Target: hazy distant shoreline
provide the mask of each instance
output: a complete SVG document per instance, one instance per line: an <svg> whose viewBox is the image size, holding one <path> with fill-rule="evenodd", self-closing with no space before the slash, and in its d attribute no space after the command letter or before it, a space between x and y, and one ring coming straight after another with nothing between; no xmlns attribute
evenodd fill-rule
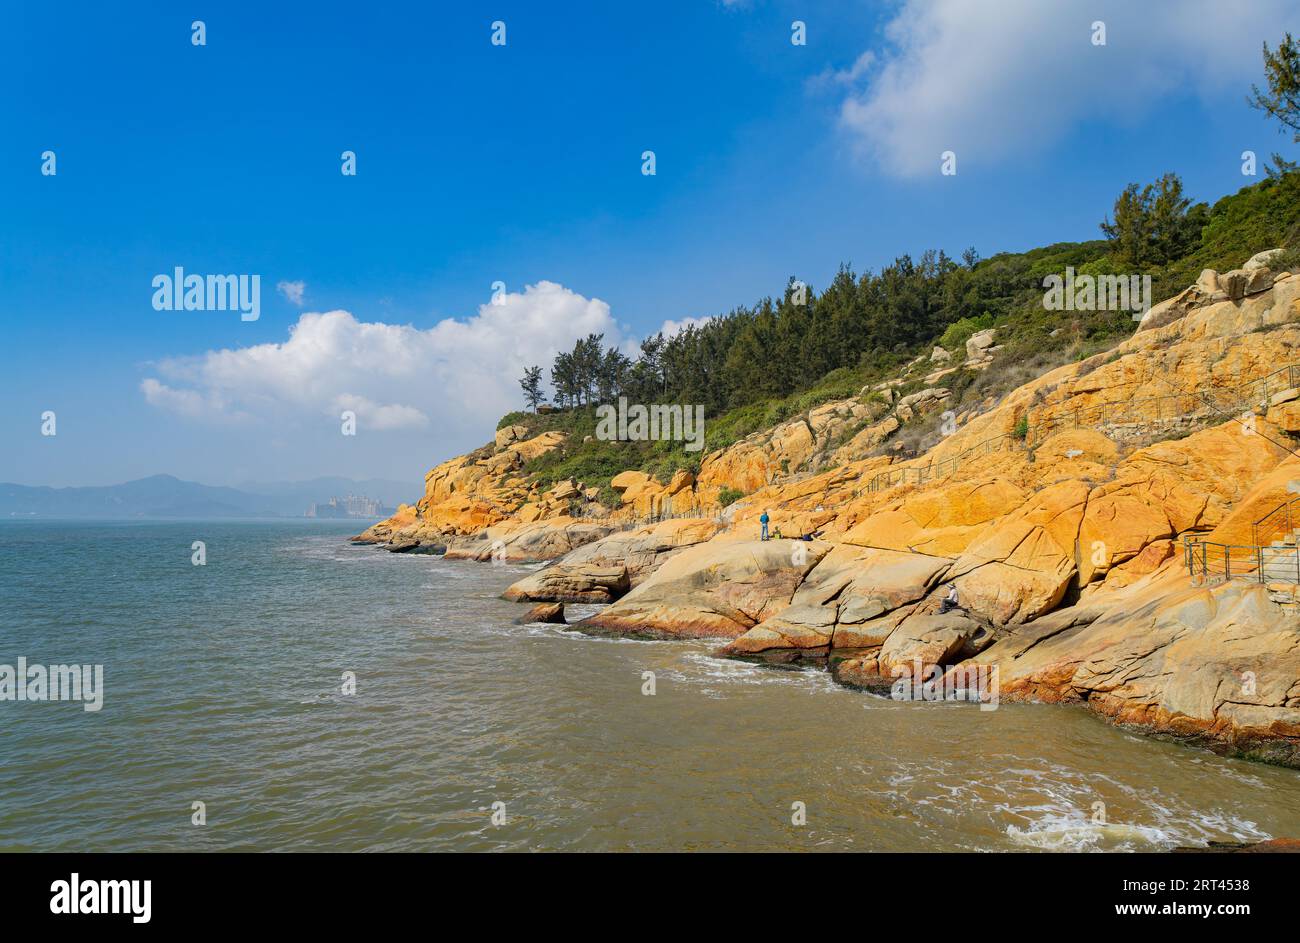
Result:
<svg viewBox="0 0 1300 943"><path fill-rule="evenodd" d="M347 515L320 514L320 510L335 503L391 512L423 491L419 484L385 479L355 480L336 476L289 482L247 482L237 487L205 485L162 474L114 485L79 487L28 486L9 482L0 483L0 520L139 520L215 519L290 520L318 514L320 519L358 522L382 519L385 513Z"/></svg>

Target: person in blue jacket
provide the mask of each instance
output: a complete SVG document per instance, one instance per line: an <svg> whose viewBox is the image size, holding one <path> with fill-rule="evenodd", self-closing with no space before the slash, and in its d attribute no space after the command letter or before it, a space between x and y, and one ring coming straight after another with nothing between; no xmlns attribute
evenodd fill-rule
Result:
<svg viewBox="0 0 1300 943"><path fill-rule="evenodd" d="M769 515L765 509L759 519L761 526L761 540L765 541L769 539L768 527L769 523Z"/></svg>

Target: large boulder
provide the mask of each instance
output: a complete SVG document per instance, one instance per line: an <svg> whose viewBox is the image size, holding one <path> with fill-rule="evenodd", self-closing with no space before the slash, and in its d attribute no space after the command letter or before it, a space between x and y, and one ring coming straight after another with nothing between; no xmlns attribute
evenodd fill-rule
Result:
<svg viewBox="0 0 1300 943"><path fill-rule="evenodd" d="M1248 273L1242 270L1235 270L1218 274L1218 282L1220 290L1227 295L1228 300L1235 301L1239 300L1245 296L1247 284L1249 279Z"/></svg>
<svg viewBox="0 0 1300 943"><path fill-rule="evenodd" d="M665 494L670 495L675 495L693 488L695 481L694 475L690 472L686 470L678 470L672 477L669 483L665 488Z"/></svg>
<svg viewBox="0 0 1300 943"><path fill-rule="evenodd" d="M895 415L903 422L911 421L916 415L923 415L933 411L948 400L951 395L951 391L941 387L923 389L915 393L902 397L895 406Z"/></svg>
<svg viewBox="0 0 1300 943"><path fill-rule="evenodd" d="M1275 261L1285 253L1285 249L1281 248L1260 251L1254 255L1242 266L1243 270L1250 272L1261 270L1268 270L1272 268Z"/></svg>
<svg viewBox="0 0 1300 943"><path fill-rule="evenodd" d="M421 541L413 537L398 537L382 545L382 548L393 553L408 553L416 551L421 545Z"/></svg>
<svg viewBox="0 0 1300 943"><path fill-rule="evenodd" d="M1264 260L1271 257L1269 253L1259 253L1248 262L1247 266L1255 263L1253 267L1248 267L1218 274L1217 279L1219 289L1231 302L1239 301L1249 295L1254 295L1269 289L1274 285L1274 275Z"/></svg>
<svg viewBox="0 0 1300 943"><path fill-rule="evenodd" d="M835 627L835 608L807 603L795 603L784 609L781 613L750 628L719 651L722 655L748 655L787 650L814 651L823 655L828 649Z"/></svg>
<svg viewBox="0 0 1300 943"><path fill-rule="evenodd" d="M1265 268L1247 272L1247 278L1244 295L1255 295L1271 288L1275 281L1274 274L1269 270Z"/></svg>
<svg viewBox="0 0 1300 943"><path fill-rule="evenodd" d="M677 518L626 531L615 531L600 539L576 548L550 567L518 581L506 591L506 598L535 600L550 599L573 601L612 602L643 581L670 557L711 538L723 527L713 519ZM612 582L607 575L614 570L622 571L624 578Z"/></svg>
<svg viewBox="0 0 1300 943"><path fill-rule="evenodd" d="M890 550L842 545L834 547L808 574L795 593L788 608L757 625L723 648L722 654L749 655L782 649L817 650L879 646L909 609L892 620L886 615L924 597L951 564L947 559Z"/></svg>
<svg viewBox="0 0 1300 943"><path fill-rule="evenodd" d="M916 614L902 621L883 643L878 658L878 673L884 677L917 676L916 666L920 666L923 672L935 666L946 666L969 654L974 654L993 638L988 628L964 613L954 611L944 614Z"/></svg>
<svg viewBox="0 0 1300 943"><path fill-rule="evenodd" d="M869 453L900 428L901 424L897 416L889 415L877 422L871 424L860 430L844 445L832 452L829 460L831 464L841 464L861 459Z"/></svg>
<svg viewBox="0 0 1300 943"><path fill-rule="evenodd" d="M1139 724L1156 731L1199 740L1219 749L1300 767L1300 696L1297 692L1300 664L1295 622L1270 600L1267 587L1249 583L1227 583L1211 588L1191 586L1179 561L1169 561L1160 572L1088 604L1060 611L991 645L974 662L996 665L1003 700L1081 701L1118 723Z"/></svg>
<svg viewBox="0 0 1300 943"><path fill-rule="evenodd" d="M532 624L536 623L555 624L566 624L563 603L556 602L554 603L542 603L533 606L522 616L515 620L517 624Z"/></svg>
<svg viewBox="0 0 1300 943"><path fill-rule="evenodd" d="M966 342L967 359L972 360L979 360L986 356L994 345L996 334L996 329L991 328L974 333Z"/></svg>
<svg viewBox="0 0 1300 943"><path fill-rule="evenodd" d="M446 555L448 559L467 559L482 562L539 562L557 559L578 547L600 539L611 532L612 526L606 523L579 521L569 517L560 517L523 524L509 524L487 527L471 537L463 537L448 543Z"/></svg>
<svg viewBox="0 0 1300 943"><path fill-rule="evenodd" d="M581 497L580 489L577 486L571 479L566 479L555 484L551 490L550 494L553 501L558 502L567 502Z"/></svg>
<svg viewBox="0 0 1300 943"><path fill-rule="evenodd" d="M778 540L717 539L692 547L668 560L647 580L615 604L578 624L581 629L647 637L737 637L758 623L785 611L807 572L831 549L829 543Z"/></svg>
<svg viewBox="0 0 1300 943"><path fill-rule="evenodd" d="M526 426L516 424L505 426L497 430L494 439L495 446L499 449L504 449L516 442L523 441L527 436L528 430Z"/></svg>
<svg viewBox="0 0 1300 943"><path fill-rule="evenodd" d="M615 475L610 482L612 488L619 491L624 491L631 487L642 485L652 480L652 476L644 472L633 470L628 470Z"/></svg>
<svg viewBox="0 0 1300 943"><path fill-rule="evenodd" d="M1088 500L1089 489L1084 482L1064 481L1036 493L1025 506L1000 518L973 540L953 565L947 577L956 582L962 605L999 624L1028 621L1058 605L1075 573L1074 540Z"/></svg>
<svg viewBox="0 0 1300 943"><path fill-rule="evenodd" d="M504 592L504 598L512 601L610 603L626 594L630 587L627 569L622 566L602 567L591 564L577 564L571 565L559 563L515 583Z"/></svg>

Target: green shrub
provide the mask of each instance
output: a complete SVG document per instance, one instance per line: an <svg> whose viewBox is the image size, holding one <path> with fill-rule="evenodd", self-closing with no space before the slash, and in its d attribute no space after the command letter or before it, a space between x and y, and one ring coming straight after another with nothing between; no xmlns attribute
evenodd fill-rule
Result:
<svg viewBox="0 0 1300 943"><path fill-rule="evenodd" d="M520 411L515 411L507 414L500 419L496 427L496 431L512 425L526 424L534 418L533 414Z"/></svg>
<svg viewBox="0 0 1300 943"><path fill-rule="evenodd" d="M994 319L990 313L986 312L978 317L963 317L949 325L939 339L939 345L951 351L964 349L967 340L976 333L994 326Z"/></svg>
<svg viewBox="0 0 1300 943"><path fill-rule="evenodd" d="M718 498L719 502L724 508L745 497L745 492L731 487L724 487L721 491Z"/></svg>
<svg viewBox="0 0 1300 943"><path fill-rule="evenodd" d="M1284 251L1271 262L1270 267L1276 271L1300 268L1300 243L1284 247Z"/></svg>

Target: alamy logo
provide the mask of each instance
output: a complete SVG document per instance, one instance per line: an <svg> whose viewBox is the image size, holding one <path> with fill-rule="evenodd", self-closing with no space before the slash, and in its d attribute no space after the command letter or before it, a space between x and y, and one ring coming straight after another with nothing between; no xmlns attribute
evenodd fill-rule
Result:
<svg viewBox="0 0 1300 943"><path fill-rule="evenodd" d="M955 667L945 672L939 666L923 664L920 658L913 658L911 665L904 663L893 666L892 674L895 679L890 692L892 700L913 701L978 701L980 711L992 711L998 708L1000 701L1000 690L997 665L971 664Z"/></svg>
<svg viewBox="0 0 1300 943"><path fill-rule="evenodd" d="M153 308L158 311L240 311L242 321L257 321L260 316L260 275L187 275L179 265L172 275L160 274L154 277L151 284L155 290L152 300Z"/></svg>
<svg viewBox="0 0 1300 943"><path fill-rule="evenodd" d="M37 664L29 665L26 658L19 656L16 665L0 664L0 701L81 701L84 711L97 712L103 707L103 665L53 665L48 667Z"/></svg>
<svg viewBox="0 0 1300 943"><path fill-rule="evenodd" d="M704 405L689 406L656 404L648 406L637 404L629 406L625 397L619 397L617 408L611 404L599 405L596 410L597 419L596 438L603 441L685 441L684 450L690 452L701 451L704 443Z"/></svg>
<svg viewBox="0 0 1300 943"><path fill-rule="evenodd" d="M51 893L50 912L57 915L98 914L130 914L134 923L141 924L148 923L151 918L151 880L84 880L74 871L68 881L61 880L53 882L50 887Z"/></svg>
<svg viewBox="0 0 1300 943"><path fill-rule="evenodd" d="M1135 311L1134 320L1140 320L1140 315L1150 309L1152 301L1152 279L1150 275L1076 275L1074 267L1067 267L1063 276L1053 273L1044 278L1043 287L1047 289L1043 298L1043 308L1052 311Z"/></svg>

